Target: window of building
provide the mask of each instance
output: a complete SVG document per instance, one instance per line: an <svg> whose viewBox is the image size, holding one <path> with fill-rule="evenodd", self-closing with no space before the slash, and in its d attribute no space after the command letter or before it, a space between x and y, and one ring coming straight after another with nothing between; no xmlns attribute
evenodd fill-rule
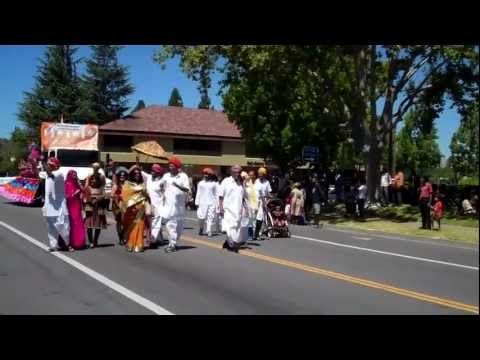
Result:
<svg viewBox="0 0 480 360"><path fill-rule="evenodd" d="M103 142L104 150L109 151L113 151L130 152L133 145L133 136L119 135L105 135L103 139L104 143Z"/></svg>
<svg viewBox="0 0 480 360"><path fill-rule="evenodd" d="M221 141L207 140L185 139L174 139L173 149L175 154L196 155L200 155L221 156Z"/></svg>

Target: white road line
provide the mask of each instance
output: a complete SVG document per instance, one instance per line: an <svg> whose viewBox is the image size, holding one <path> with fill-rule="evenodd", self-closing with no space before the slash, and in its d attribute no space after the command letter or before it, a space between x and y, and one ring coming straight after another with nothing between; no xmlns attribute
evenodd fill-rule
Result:
<svg viewBox="0 0 480 360"><path fill-rule="evenodd" d="M330 245L342 247L349 248L362 251L369 252L386 255L398 257L414 260L427 262L434 263L461 268L478 271L480 269L477 267L460 264L442 261L433 259L411 256L403 254L389 252L366 248L350 245L318 239L308 237L293 235L291 237ZM190 220L196 221L198 219L190 218L185 219Z"/></svg>
<svg viewBox="0 0 480 360"><path fill-rule="evenodd" d="M51 253L51 254L96 280L115 291L123 295L138 304L158 315L174 315L173 313L145 298L117 283L111 280L97 272L87 267L75 260L63 254L56 252ZM45 251L48 251L48 246L17 229L1 221L0 220L0 225L11 231L21 237Z"/></svg>
<svg viewBox="0 0 480 360"><path fill-rule="evenodd" d="M429 241L426 237L425 240L417 240L399 237L394 236L394 234L390 235L372 234L367 234L374 238L383 238L391 240L395 240L418 243L426 245L432 245L436 246L452 248L466 250L478 252L479 250L478 248L472 247L453 245L445 244L442 243ZM338 229L333 227L327 226L329 227L324 227L324 230L331 231L346 233L353 235L368 235L361 232L350 230ZM187 216L186 220L197 221L199 220L195 218L188 218ZM379 231L375 229L371 229L371 231L377 232ZM290 225L291 227L295 227L297 225Z"/></svg>
<svg viewBox="0 0 480 360"><path fill-rule="evenodd" d="M396 240L409 242L413 242L427 245L431 245L459 249L468 250L478 252L479 250L478 248L472 247L454 245L444 244L442 243L429 241L427 237L425 240L417 240L399 237L395 236L394 234L390 235L372 234L367 234L375 238L383 238L391 240ZM339 229L331 227L325 227L324 230L339 232L351 234L356 234L358 235L363 234L362 232ZM367 229L378 233L379 230L373 229Z"/></svg>
<svg viewBox="0 0 480 360"><path fill-rule="evenodd" d="M356 239L368 241L372 239L373 238L367 237L361 237L357 236L353 236L351 237Z"/></svg>
<svg viewBox="0 0 480 360"><path fill-rule="evenodd" d="M431 259L412 256L402 254L383 251L367 248L327 241L323 240L306 237L300 236L292 235L293 238L297 238L305 240L317 242L326 244L336 246L354 249L362 251L375 253L392 256L404 258L421 261L434 263L456 267L479 271L479 268L477 267L454 263Z"/></svg>

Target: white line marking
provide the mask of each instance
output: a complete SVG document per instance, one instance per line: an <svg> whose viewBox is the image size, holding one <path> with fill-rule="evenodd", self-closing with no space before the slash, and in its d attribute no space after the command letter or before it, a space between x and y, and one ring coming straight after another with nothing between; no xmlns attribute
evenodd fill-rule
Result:
<svg viewBox="0 0 480 360"><path fill-rule="evenodd" d="M367 237L361 237L357 236L353 236L351 237L356 239L368 241L372 239L373 238Z"/></svg>
<svg viewBox="0 0 480 360"><path fill-rule="evenodd" d="M412 256L384 251L350 245L323 240L306 237L302 236L292 235L291 238L297 238L310 241L322 243L330 245L348 248L354 249L362 251L375 253L392 256L415 260L434 263L445 265L473 270L477 271L480 269L477 267L443 261L425 258ZM188 220L192 220L196 221L198 219L189 218L185 218Z"/></svg>
<svg viewBox="0 0 480 360"><path fill-rule="evenodd" d="M397 240L409 242L413 242L427 245L431 245L451 248L467 250L478 252L479 250L478 248L472 247L452 245L429 241L426 237L425 240L417 240L399 237L395 236L394 234L390 235L372 234L367 234L377 238L383 238L391 240ZM334 228L332 227L326 227L323 229L327 230L351 234L363 234L362 232L356 231L352 231ZM377 232L380 230L372 229L366 229L372 231ZM442 241L448 241L447 239Z"/></svg>
<svg viewBox="0 0 480 360"><path fill-rule="evenodd" d="M174 314L160 306L113 281L67 256L57 252L50 253L78 270L79 270L113 290L123 295L138 304L144 307L158 315L174 315ZM48 251L48 246L17 229L1 221L0 224L1 225L14 233L30 242L43 250Z"/></svg>
<svg viewBox="0 0 480 360"><path fill-rule="evenodd" d="M417 257L401 254L383 251L367 248L359 247L351 245L344 244L306 237L300 236L292 235L293 238L297 238L316 242L342 247L354 249L362 251L376 253L386 255L393 256L415 260L434 263L456 267L479 271L479 268L477 267L454 263L441 261L432 259Z"/></svg>

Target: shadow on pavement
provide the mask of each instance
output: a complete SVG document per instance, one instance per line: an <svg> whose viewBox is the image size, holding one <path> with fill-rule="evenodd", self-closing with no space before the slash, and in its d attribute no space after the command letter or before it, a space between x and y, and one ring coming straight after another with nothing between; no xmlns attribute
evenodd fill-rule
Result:
<svg viewBox="0 0 480 360"><path fill-rule="evenodd" d="M97 248L112 247L116 245L111 243L107 243L105 244L99 244L95 247Z"/></svg>
<svg viewBox="0 0 480 360"><path fill-rule="evenodd" d="M39 208L43 207L43 204L36 202L35 202L31 204L27 204L19 202L6 202L6 204L21 207Z"/></svg>
<svg viewBox="0 0 480 360"><path fill-rule="evenodd" d="M177 246L177 250L179 251L184 250L196 249L196 247L194 246Z"/></svg>

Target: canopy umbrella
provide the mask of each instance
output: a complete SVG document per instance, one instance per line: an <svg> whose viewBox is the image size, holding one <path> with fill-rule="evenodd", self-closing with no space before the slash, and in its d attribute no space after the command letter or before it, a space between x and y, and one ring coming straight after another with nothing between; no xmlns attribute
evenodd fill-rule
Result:
<svg viewBox="0 0 480 360"><path fill-rule="evenodd" d="M145 160L140 162L147 162L151 158L157 159L168 160L168 156L162 147L155 141L146 141L137 144L131 147L131 149L141 156Z"/></svg>

